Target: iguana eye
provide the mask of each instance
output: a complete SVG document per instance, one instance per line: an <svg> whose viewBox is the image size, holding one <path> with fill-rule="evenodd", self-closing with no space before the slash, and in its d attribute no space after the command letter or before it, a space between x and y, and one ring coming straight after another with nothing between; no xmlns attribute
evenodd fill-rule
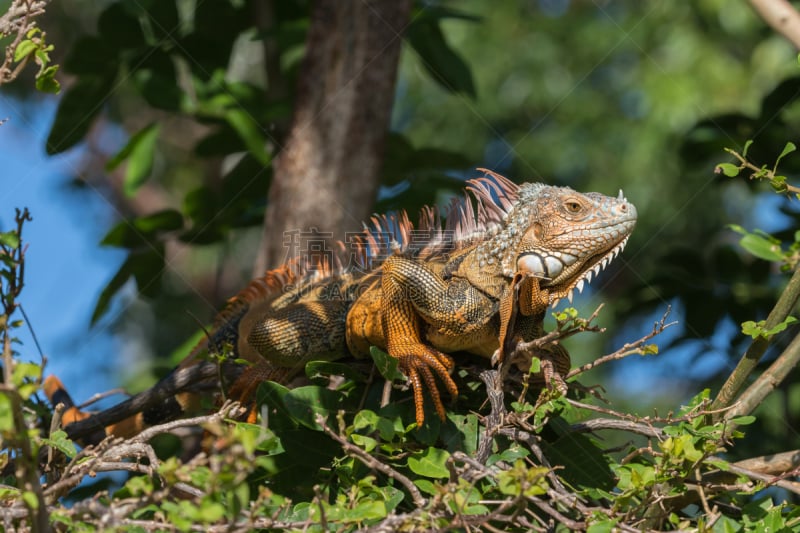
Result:
<svg viewBox="0 0 800 533"><path fill-rule="evenodd" d="M564 204L568 212L573 213L577 213L581 211L582 207L580 203L573 201L568 201Z"/></svg>

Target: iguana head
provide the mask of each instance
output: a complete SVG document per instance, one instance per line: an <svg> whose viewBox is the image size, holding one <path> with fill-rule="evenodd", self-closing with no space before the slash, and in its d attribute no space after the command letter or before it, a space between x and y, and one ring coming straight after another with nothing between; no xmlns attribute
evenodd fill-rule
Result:
<svg viewBox="0 0 800 533"><path fill-rule="evenodd" d="M517 245L514 266L514 271L530 274L541 279L539 287L548 288L554 298L568 297L571 301L573 288L579 291L596 275L623 249L634 227L637 217L636 209L624 196L621 190L616 198L596 193L578 193L569 188L553 187L533 184L522 187L520 191L520 210L515 221L510 215L509 223L522 230L522 237Z"/></svg>
<svg viewBox="0 0 800 533"><path fill-rule="evenodd" d="M579 193L567 187L558 187L539 184L522 184L516 192L516 197L496 234L484 244L481 254L481 263L500 266L504 276L511 277L518 273L528 274L540 280L539 286L548 291L551 304L564 297L571 299L573 289L580 291L623 249L634 227L637 217L637 210L620 192L616 198L596 193Z"/></svg>

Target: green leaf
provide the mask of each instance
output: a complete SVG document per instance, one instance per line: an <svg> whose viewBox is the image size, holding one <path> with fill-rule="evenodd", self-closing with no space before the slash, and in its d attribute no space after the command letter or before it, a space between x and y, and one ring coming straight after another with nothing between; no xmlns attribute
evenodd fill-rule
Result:
<svg viewBox="0 0 800 533"><path fill-rule="evenodd" d="M225 509L221 503L217 502L205 502L200 508L197 517L201 522L210 523L216 522L225 516Z"/></svg>
<svg viewBox="0 0 800 533"><path fill-rule="evenodd" d="M77 454L77 449L74 443L68 438L66 432L59 430L50 435L50 438L44 438L42 439L44 443L62 452L66 457L71 459L73 457Z"/></svg>
<svg viewBox="0 0 800 533"><path fill-rule="evenodd" d="M429 495L434 496L438 494L437 485L427 479L421 478L414 480L414 485L418 487L422 492Z"/></svg>
<svg viewBox="0 0 800 533"><path fill-rule="evenodd" d="M741 238L740 245L746 250L756 257L769 261L781 262L784 258L780 245L773 240L755 233L748 233Z"/></svg>
<svg viewBox="0 0 800 533"><path fill-rule="evenodd" d="M265 454L272 455L285 453L279 438L271 431L259 425L243 422L237 422L235 425L234 438L236 442L241 442L249 454L253 454L257 451Z"/></svg>
<svg viewBox="0 0 800 533"><path fill-rule="evenodd" d="M167 209L131 220L123 220L113 227L101 240L101 245L129 248L138 248L153 242L158 233L176 231L183 228L183 217L179 211Z"/></svg>
<svg viewBox="0 0 800 533"><path fill-rule="evenodd" d="M284 398L289 392L288 388L272 381L266 381L259 384L256 394L256 400L258 407L268 407L269 426L275 430L290 427L296 427L297 423L291 416L284 403Z"/></svg>
<svg viewBox="0 0 800 533"><path fill-rule="evenodd" d="M776 160L775 167L777 167L778 162L783 158L790 153L794 152L797 148L795 144L791 142L787 142L783 149L781 153Z"/></svg>
<svg viewBox="0 0 800 533"><path fill-rule="evenodd" d="M536 496L546 493L548 486L545 476L549 470L547 467L528 467L524 461L519 460L514 463L511 469L502 471L497 474L498 488L502 493L511 496L518 496L522 494L526 496Z"/></svg>
<svg viewBox="0 0 800 533"><path fill-rule="evenodd" d="M92 53L99 54L112 53L116 55L119 50L134 49L145 45L145 37L138 18L126 4L131 4L124 2L114 2L101 12L98 18L97 25L99 36L99 41L103 43L102 49L98 49ZM162 3L175 3L170 0Z"/></svg>
<svg viewBox="0 0 800 533"><path fill-rule="evenodd" d="M33 382L38 381L42 373L42 369L40 365L30 362L18 362L13 366L13 370L11 374L11 383L17 387L21 387L25 383L33 381Z"/></svg>
<svg viewBox="0 0 800 533"><path fill-rule="evenodd" d="M39 501L35 493L31 491L24 491L22 494L22 498L23 500L29 508L35 511L39 508Z"/></svg>
<svg viewBox="0 0 800 533"><path fill-rule="evenodd" d="M363 375L351 365L336 362L326 361L311 361L306 364L305 371L307 378L314 379L319 377L338 376L342 376L350 380L361 383L366 382L366 377Z"/></svg>
<svg viewBox="0 0 800 533"><path fill-rule="evenodd" d="M291 390L283 396L283 402L287 410L295 420L310 429L321 430L315 419L318 414L326 418L342 409L346 410L349 406L348 398L342 393L318 386L303 386Z"/></svg>
<svg viewBox="0 0 800 533"><path fill-rule="evenodd" d="M656 355L659 353L659 349L658 345L654 344L648 344L641 347L642 356L643 355Z"/></svg>
<svg viewBox="0 0 800 533"><path fill-rule="evenodd" d="M14 430L14 425L13 414L11 405L11 401L7 394L0 394L0 434Z"/></svg>
<svg viewBox="0 0 800 533"><path fill-rule="evenodd" d="M731 421L733 423L741 426L744 425L749 425L756 421L756 417L751 415L743 415L745 416L740 416L732 418Z"/></svg>
<svg viewBox="0 0 800 533"><path fill-rule="evenodd" d="M228 109L225 114L225 118L228 123L237 133L241 138L250 153L260 163L265 166L269 164L271 160L271 156L266 149L266 140L262 131L257 121L252 115L242 108Z"/></svg>
<svg viewBox="0 0 800 533"><path fill-rule="evenodd" d="M617 524L617 520L609 519L593 523L587 528L586 533L611 533L614 531Z"/></svg>
<svg viewBox="0 0 800 533"><path fill-rule="evenodd" d="M51 94L57 94L61 88L60 83L55 79L55 75L59 69L59 65L52 65L43 68L36 76L35 86L39 91Z"/></svg>
<svg viewBox="0 0 800 533"><path fill-rule="evenodd" d="M762 527L764 532L780 532L785 530L786 522L782 515L782 506L778 505L770 509L763 521L759 526Z"/></svg>
<svg viewBox="0 0 800 533"><path fill-rule="evenodd" d="M75 524L74 523L71 517L68 513L72 511L69 510L54 509L50 511L50 520L51 524L62 524L67 527L64 529L71 530L75 530L71 527ZM57 530L62 530L62 528L54 528Z"/></svg>
<svg viewBox="0 0 800 533"><path fill-rule="evenodd" d="M155 108L173 112L180 111L185 96L177 80L177 76L173 57L159 46L144 49L131 61L138 66L132 74L132 79L135 86L148 104Z"/></svg>
<svg viewBox="0 0 800 533"><path fill-rule="evenodd" d="M529 456L530 452L521 446L514 444L496 454L492 454L487 461L486 465L491 466L499 461L503 461L511 463Z"/></svg>
<svg viewBox="0 0 800 533"><path fill-rule="evenodd" d="M377 441L371 437L355 433L350 436L352 442L364 449L368 453L375 449L377 445Z"/></svg>
<svg viewBox="0 0 800 533"><path fill-rule="evenodd" d="M766 335L770 336L774 335L783 331L790 325L797 322L797 318L789 315L786 319L772 328L766 331Z"/></svg>
<svg viewBox="0 0 800 533"><path fill-rule="evenodd" d="M725 175L729 177L734 177L738 175L741 170L739 166L729 163L719 163L715 169L715 173L721 172Z"/></svg>
<svg viewBox="0 0 800 533"><path fill-rule="evenodd" d="M385 417L380 416L376 413L367 409L363 409L356 414L353 421L353 427L355 431L364 430L368 433L378 431L381 439L385 441L391 441L398 432L392 420Z"/></svg>
<svg viewBox="0 0 800 533"><path fill-rule="evenodd" d="M446 462L450 455L446 450L430 447L426 450L415 453L408 458L408 466L416 474L432 478L449 478L450 473L446 466Z"/></svg>
<svg viewBox="0 0 800 533"><path fill-rule="evenodd" d="M473 414L463 415L447 412L447 418L452 423L442 425L440 439L447 449L452 452L457 450L461 450L470 455L476 451L479 440L479 431L480 425L477 416Z"/></svg>
<svg viewBox="0 0 800 533"><path fill-rule="evenodd" d="M472 98L476 97L475 88L471 72L467 64L447 43L437 20L429 17L417 17L407 30L407 39L418 54L423 65L437 83L448 91L453 92L461 92Z"/></svg>
<svg viewBox="0 0 800 533"><path fill-rule="evenodd" d="M783 331L791 324L797 322L797 318L790 316L783 321L772 328L766 329L764 320L758 322L748 321L742 323L742 330L743 334L750 336L754 339L760 337L767 339Z"/></svg>
<svg viewBox="0 0 800 533"><path fill-rule="evenodd" d="M399 362L397 358L391 356L377 347L373 346L370 349L370 354L376 365L379 372L386 380L393 381L395 380L402 381L406 379L404 375L399 370Z"/></svg>
<svg viewBox="0 0 800 533"><path fill-rule="evenodd" d="M0 232L0 245L7 247L11 249L16 249L19 247L20 241L18 233L15 231L11 231L7 232Z"/></svg>
<svg viewBox="0 0 800 533"><path fill-rule="evenodd" d="M156 143L159 135L159 127L148 127L135 145L133 147L129 156L124 181L124 192L129 197L133 196L150 175L152 169Z"/></svg>
<svg viewBox="0 0 800 533"><path fill-rule="evenodd" d="M747 140L744 145L742 152L742 157L746 157L747 154L750 147L753 143L753 142L752 138L751 140Z"/></svg>
<svg viewBox="0 0 800 533"><path fill-rule="evenodd" d="M83 140L92 125L94 118L101 110L106 99L110 96L111 90L116 74L111 75L99 76L83 76L65 92L59 104L55 119L47 139L46 148L48 155L52 155L63 152Z"/></svg>
<svg viewBox="0 0 800 533"><path fill-rule="evenodd" d="M132 136L126 145L106 163L106 170L111 171L118 167L123 161L128 160L128 166L125 177L125 194L131 197L146 179L151 171L155 147L160 128L157 124L152 123L147 126Z"/></svg>
<svg viewBox="0 0 800 533"><path fill-rule="evenodd" d="M160 281L164 268L164 259L163 246L154 246L156 247L131 252L126 260L106 287L102 291L92 315L91 321L92 325L105 313L113 297L124 285L130 277L135 277L139 291L146 296L154 296L160 289Z"/></svg>
<svg viewBox="0 0 800 533"><path fill-rule="evenodd" d="M86 75L115 76L120 66L119 58L115 49L109 45L108 41L97 36L82 36L74 43L63 63L63 67L66 72L82 76Z"/></svg>
<svg viewBox="0 0 800 533"><path fill-rule="evenodd" d="M22 40L14 51L14 61L19 62L32 53L37 49L38 45L34 41L30 40Z"/></svg>

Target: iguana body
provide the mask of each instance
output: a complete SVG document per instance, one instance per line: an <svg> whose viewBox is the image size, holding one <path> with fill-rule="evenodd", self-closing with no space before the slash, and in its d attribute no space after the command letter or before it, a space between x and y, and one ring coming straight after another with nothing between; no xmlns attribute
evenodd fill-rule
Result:
<svg viewBox="0 0 800 533"><path fill-rule="evenodd" d="M443 227L435 210L426 207L416 230L405 215L374 217L370 226L351 242L350 264L344 269L337 260L302 269L297 262L266 274L233 298L218 318L208 342L209 351L218 352L227 344L233 347L234 355L250 362L234 385L240 397L251 396L253 385L264 379L287 380L311 359L337 359L349 353L357 357L367 355L371 346L377 346L398 359L400 370L409 378L415 400L417 424L424 423L425 390L441 419L445 414L439 391L439 383L455 398L459 390L449 374L456 364L449 353L466 352L500 361L510 346L542 336L545 309L587 284L624 246L636 222L636 209L621 195L612 198L595 193L581 194L567 188L530 184L517 185L487 170L487 176L467 182L473 197L451 202ZM568 353L558 345L531 354L548 363L546 380L562 384L570 365ZM148 418L140 415L109 429L118 434L137 430ZM180 383L160 383L162 396L182 389ZM177 369L203 368L191 357ZM49 382L50 395L58 398L59 384ZM74 409L71 421L86 417ZM99 417L100 423L107 425L110 419Z"/></svg>

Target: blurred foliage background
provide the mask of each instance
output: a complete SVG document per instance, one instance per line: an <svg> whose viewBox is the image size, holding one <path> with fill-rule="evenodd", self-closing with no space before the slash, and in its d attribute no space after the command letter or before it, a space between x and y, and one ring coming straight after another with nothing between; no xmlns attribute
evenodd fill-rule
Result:
<svg viewBox="0 0 800 533"><path fill-rule="evenodd" d="M798 141L800 72L793 47L769 29L747 5L737 0L666 1L540 0L493 2L416 1L402 51L390 136L376 211L404 208L413 212L422 204L447 201L480 166L492 169L519 181L539 181L615 195L620 188L637 207L641 218L625 253L575 304L586 314L605 301L600 320L609 333L570 339L574 363L586 362L648 331L669 305L678 324L659 339L661 355L607 366L583 379L604 386L619 408L626 405L640 413L674 408L704 386L716 391L744 350L747 340L739 331L741 321L764 319L786 279L777 266L747 255L726 225L734 223L788 237L797 226L797 210L764 188L713 173L716 162L728 160L723 147L739 149L752 138L751 161L771 164L787 141ZM97 318L114 298L122 299L124 311L102 326L135 333L140 359L153 358L153 369L143 376L121 375L119 381L139 390L176 361L169 356L251 277L273 157L287 129L309 13L309 1L265 1L271 17L267 25L254 19L255 2L170 0L95 2L73 0L53 3L41 25L57 46L52 56L62 64L64 90L46 151L81 150L81 171L70 180L73 187L112 202L125 219L109 229L103 244L128 250L128 260L108 272L109 288L98 298ZM748 432L780 450L796 447L800 389L792 378L758 413L760 426ZM264 41L274 45L270 78L266 75ZM791 180L800 166L790 155L781 165ZM179 28L168 40L164 28Z"/></svg>

